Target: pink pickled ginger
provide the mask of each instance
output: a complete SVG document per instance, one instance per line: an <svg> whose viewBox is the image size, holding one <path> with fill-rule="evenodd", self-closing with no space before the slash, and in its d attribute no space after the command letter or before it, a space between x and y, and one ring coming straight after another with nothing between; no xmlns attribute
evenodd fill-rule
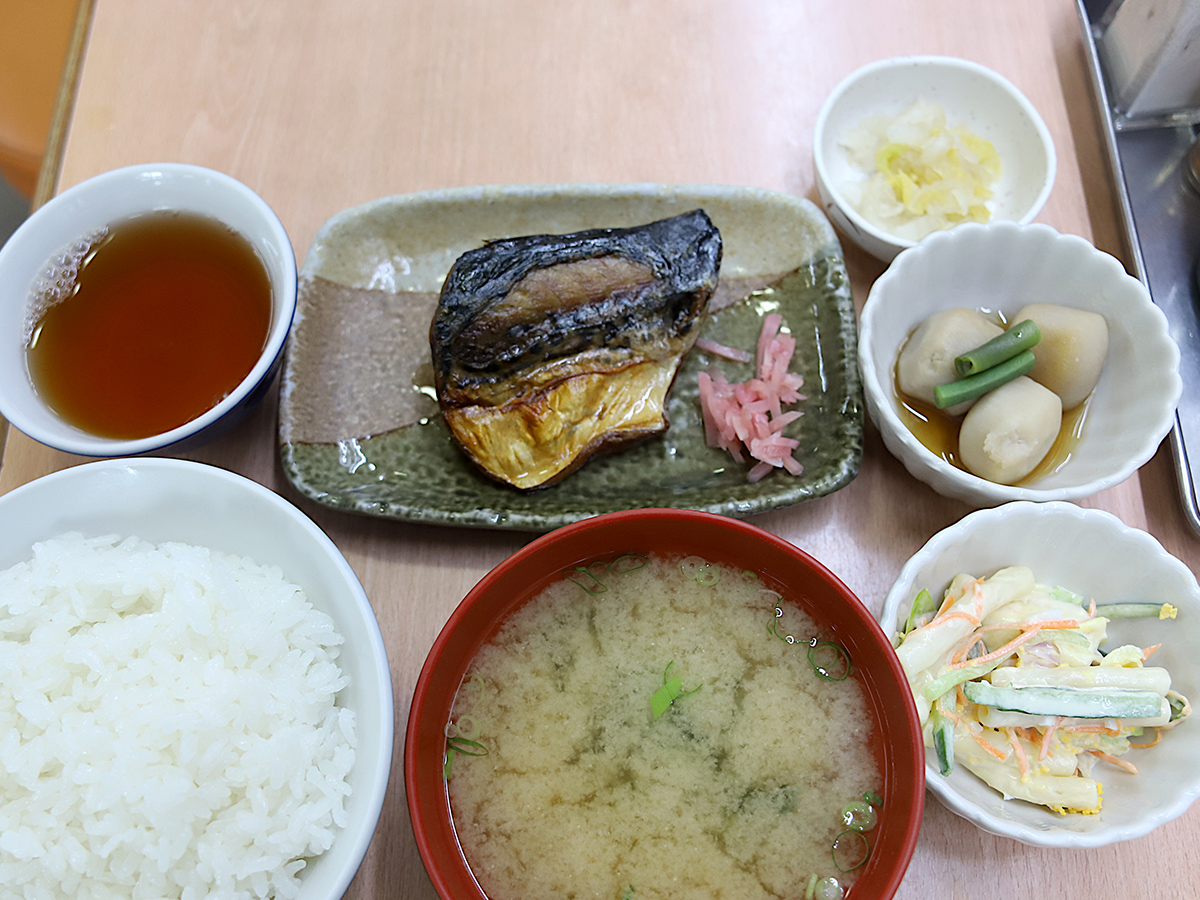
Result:
<svg viewBox="0 0 1200 900"><path fill-rule="evenodd" d="M784 436L783 428L803 414L799 411L784 411L784 407L806 399L798 392L803 384L803 377L789 370L795 347L794 336L778 333L783 317L774 313L765 316L756 352L756 376L744 382L731 383L719 372L699 374L700 401L708 445L725 450L738 462L753 462L747 478L754 483L776 468L782 468L795 476L804 470L793 454L800 441Z"/></svg>

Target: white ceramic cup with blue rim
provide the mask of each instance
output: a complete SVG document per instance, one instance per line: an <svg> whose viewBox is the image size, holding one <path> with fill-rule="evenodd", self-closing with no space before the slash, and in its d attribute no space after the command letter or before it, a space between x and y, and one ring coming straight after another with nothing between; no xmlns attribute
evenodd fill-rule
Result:
<svg viewBox="0 0 1200 900"><path fill-rule="evenodd" d="M130 456L177 446L190 447L208 440L232 426L263 397L274 381L295 312L297 283L295 255L284 227L267 203L246 185L218 171L181 163L147 163L106 172L73 186L35 211L0 249L0 412L10 424L39 442L66 452L95 457ZM164 210L191 212L218 220L248 241L266 268L271 290L271 312L265 344L252 370L219 403L181 426L145 438L125 439L97 436L68 423L51 409L37 391L28 369L24 329L32 287L53 259L89 233L139 214Z"/></svg>

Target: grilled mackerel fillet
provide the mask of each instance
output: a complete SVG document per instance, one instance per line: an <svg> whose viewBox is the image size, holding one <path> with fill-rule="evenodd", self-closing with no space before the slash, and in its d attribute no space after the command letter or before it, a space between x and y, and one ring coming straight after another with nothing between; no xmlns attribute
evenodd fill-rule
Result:
<svg viewBox="0 0 1200 900"><path fill-rule="evenodd" d="M492 478L525 490L555 483L591 457L662 432L667 428L666 397L682 360L695 342L709 298L717 284L722 248L720 233L701 209L634 228L592 230L565 235L541 235L498 240L460 256L447 276L431 328L431 347L437 394L444 418L466 455Z"/></svg>

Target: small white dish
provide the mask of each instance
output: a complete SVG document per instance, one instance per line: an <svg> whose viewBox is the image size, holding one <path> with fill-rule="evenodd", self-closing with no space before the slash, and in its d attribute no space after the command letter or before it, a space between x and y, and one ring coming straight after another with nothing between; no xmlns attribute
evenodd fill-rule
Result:
<svg viewBox="0 0 1200 900"><path fill-rule="evenodd" d="M1152 662L1171 672L1173 689L1193 700L1200 695L1200 663L1194 649L1200 641L1200 586L1186 565L1168 553L1151 535L1130 527L1111 514L1062 502L1014 502L998 508L974 512L931 538L903 567L878 617L886 634L893 635L916 593L924 587L937 598L957 573L985 576L1008 565L1028 565L1038 582L1065 587L1101 603L1125 601L1169 602L1179 610L1176 620L1138 619L1113 620L1108 627L1108 647L1130 642L1142 646L1162 643ZM1102 808L1097 815L1061 815L1027 802L1005 799L962 766L943 778L927 747L926 781L929 788L947 808L990 833L1042 847L1087 848L1140 837L1184 813L1200 794L1200 769L1194 763L1200 752L1200 723L1187 720L1164 735L1157 747L1130 753L1140 774L1133 776L1111 767L1095 770L1103 785Z"/></svg>
<svg viewBox="0 0 1200 900"><path fill-rule="evenodd" d="M338 695L337 704L355 711L356 757L348 778L352 791L346 802L346 820L326 852L306 863L296 900L339 900L357 871L377 826L392 765L394 711L390 669L378 623L360 582L334 543L301 511L265 486L219 468L175 458L92 461L39 478L0 497L0 570L30 558L33 543L74 531L92 537L116 534L156 543L181 542L250 558L260 566L278 566L284 578L302 588L313 606L328 614L344 640L337 663L350 682Z"/></svg>
<svg viewBox="0 0 1200 900"><path fill-rule="evenodd" d="M1055 180L1056 156L1051 134L1035 108L1011 82L992 70L971 61L943 56L906 56L877 61L852 72L835 87L819 111L814 128L814 160L816 183L823 207L837 228L870 254L886 262L918 241L894 235L868 220L850 201L846 188L868 177L852 164L840 142L854 128L873 115L896 116L920 98L944 107L949 125L963 125L990 142L1000 156L1002 171L991 202L992 220L1032 221L1043 208Z"/></svg>
<svg viewBox="0 0 1200 900"><path fill-rule="evenodd" d="M209 440L233 425L264 396L281 364L283 348L295 313L297 279L294 252L285 229L267 203L246 185L218 171L180 163L149 163L109 171L71 187L35 211L0 249L0 415L33 439L60 450L85 456L110 457L142 454L185 442L192 446ZM183 425L150 437L131 439L106 438L85 431L61 419L38 394L28 371L24 335L31 288L52 259L89 233L135 215L164 210L176 210L201 214L218 220L249 241L266 268L272 294L270 323L264 347L253 368L232 391L213 407Z"/></svg>
<svg viewBox="0 0 1200 900"><path fill-rule="evenodd" d="M1119 261L1078 236L1064 235L1043 224L971 223L928 236L920 245L901 254L872 286L860 318L858 351L867 409L889 450L912 475L942 494L975 506L992 506L1014 500L1071 500L1085 498L1123 481L1152 456L1171 427L1182 386L1179 370L1180 351L1169 333L1167 320L1139 281L1127 274ZM953 307L1004 311L1012 315L1027 303L1043 301L1090 310L1105 316L1109 332L1108 356L1102 375L1091 396L1081 436L1069 460L1056 471L1028 485L998 485L952 465L925 447L901 420L894 384L894 367L901 348L917 325L934 312Z"/></svg>

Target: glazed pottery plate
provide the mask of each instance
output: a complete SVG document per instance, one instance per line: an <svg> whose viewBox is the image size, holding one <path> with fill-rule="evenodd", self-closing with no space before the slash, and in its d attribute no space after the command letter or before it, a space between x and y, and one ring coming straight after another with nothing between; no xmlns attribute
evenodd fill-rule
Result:
<svg viewBox="0 0 1200 900"><path fill-rule="evenodd" d="M543 531L604 512L643 507L689 508L740 517L832 493L854 479L862 457L863 429L854 310L841 250L830 224L811 202L791 195L737 187L574 184L453 189L387 198L351 208L328 220L315 238L301 271L296 322L285 357L280 408L281 459L287 478L303 495L333 508L408 521ZM555 486L525 493L489 480L462 455L437 411L428 331L444 276L458 256L490 239L642 224L701 206L723 234L724 254L718 286L701 336L753 353L765 314L779 312L798 345L791 369L805 376L803 415L786 429L801 444L794 454L805 470L797 477L778 469L757 483L747 482L748 466L707 445L698 404L697 375L703 369L719 370L732 382L752 377L753 364L732 363L694 349L684 361L669 397L669 431L628 450L593 460Z"/></svg>

